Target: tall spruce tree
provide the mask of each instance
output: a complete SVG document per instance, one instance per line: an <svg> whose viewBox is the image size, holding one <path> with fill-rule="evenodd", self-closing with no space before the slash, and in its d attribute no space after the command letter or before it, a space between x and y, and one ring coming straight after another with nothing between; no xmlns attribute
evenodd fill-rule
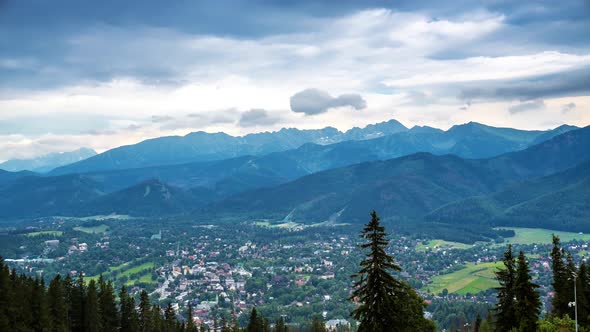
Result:
<svg viewBox="0 0 590 332"><path fill-rule="evenodd" d="M105 282L101 273L99 280L99 291L98 295L99 309L100 314L102 331L107 332L111 332L118 331L119 327L119 313L117 309L115 296L113 286L111 281Z"/></svg>
<svg viewBox="0 0 590 332"><path fill-rule="evenodd" d="M315 315L312 321L312 327L311 331L314 332L326 332L326 328L324 320L319 316Z"/></svg>
<svg viewBox="0 0 590 332"><path fill-rule="evenodd" d="M152 332L152 312L148 294L145 290L142 290L140 294L139 313L139 326L141 332Z"/></svg>
<svg viewBox="0 0 590 332"><path fill-rule="evenodd" d="M580 326L588 327L590 324L590 276L590 272L586 263L582 263L578 269L576 281L578 309L578 318Z"/></svg>
<svg viewBox="0 0 590 332"><path fill-rule="evenodd" d="M135 301L133 297L129 295L125 286L122 286L120 292L120 332L139 332L139 320L137 312L135 309Z"/></svg>
<svg viewBox="0 0 590 332"><path fill-rule="evenodd" d="M189 303L187 310L187 317L186 332L196 332L197 330L197 328L194 322L193 312L193 308L191 304Z"/></svg>
<svg viewBox="0 0 590 332"><path fill-rule="evenodd" d="M49 309L51 320L52 331L57 332L65 332L69 330L68 325L69 318L68 317L68 308L64 285L60 275L57 275L50 283L48 290L48 295Z"/></svg>
<svg viewBox="0 0 590 332"><path fill-rule="evenodd" d="M496 321L496 331L509 331L516 326L515 295L516 265L512 250L512 245L508 245L508 247L504 254L503 262L504 268L494 272L499 283L499 287L497 287L497 301L495 309Z"/></svg>
<svg viewBox="0 0 590 332"><path fill-rule="evenodd" d="M253 307L251 311L249 322L246 328L246 332L261 332L263 328L262 323L262 316L258 315L258 313L255 307Z"/></svg>
<svg viewBox="0 0 590 332"><path fill-rule="evenodd" d="M537 323L541 310L541 304L540 297L536 290L539 286L532 282L529 266L524 254L521 250L518 257L518 266L516 274L515 287L515 295L516 301L515 310L518 330L524 332L533 332L537 330Z"/></svg>
<svg viewBox="0 0 590 332"><path fill-rule="evenodd" d="M33 331L41 332L42 331L51 331L51 325L52 321L49 308L46 291L45 285L43 281L38 279L34 279L33 285L31 299L30 309L32 313L32 325L31 327Z"/></svg>
<svg viewBox="0 0 590 332"><path fill-rule="evenodd" d="M10 272L8 266L5 265L2 257L0 257L0 331L8 331L10 327L9 313L8 311L9 303L11 299L10 292L11 291L10 284Z"/></svg>
<svg viewBox="0 0 590 332"><path fill-rule="evenodd" d="M166 329L166 331L173 331L176 324L176 318L175 320L176 314L171 303L168 303L164 313L164 318Z"/></svg>
<svg viewBox="0 0 590 332"><path fill-rule="evenodd" d="M283 317L280 317L277 321L277 322L275 326L275 332L287 332L287 330Z"/></svg>
<svg viewBox="0 0 590 332"><path fill-rule="evenodd" d="M553 275L553 280L552 284L554 292L554 296L552 300L552 312L555 316L560 317L570 313L570 309L568 303L572 301L570 294L573 295L569 289L571 284L569 280L568 269L565 263L565 253L560 244L560 238L554 234L552 238L553 247L551 253L551 264Z"/></svg>
<svg viewBox="0 0 590 332"><path fill-rule="evenodd" d="M102 331L101 320L99 308L98 297L98 292L95 280L93 279L88 283L87 290L84 305L84 332L97 332Z"/></svg>
<svg viewBox="0 0 590 332"><path fill-rule="evenodd" d="M389 243L385 229L381 224L377 213L373 210L370 222L363 228L360 237L367 241L359 246L362 250L366 250L365 257L360 264L361 270L352 276L355 281L353 285L354 291L349 299L360 304L351 314L360 324L358 331L362 332L369 331L389 331L393 328L397 331L434 331L434 324L423 317L424 302L410 286L394 278L390 273L401 270L392 257L386 253L385 249Z"/></svg>
<svg viewBox="0 0 590 332"><path fill-rule="evenodd" d="M73 332L84 332L84 322L85 304L86 290L84 282L83 274L80 273L77 280L73 284L71 290L70 308L71 328Z"/></svg>

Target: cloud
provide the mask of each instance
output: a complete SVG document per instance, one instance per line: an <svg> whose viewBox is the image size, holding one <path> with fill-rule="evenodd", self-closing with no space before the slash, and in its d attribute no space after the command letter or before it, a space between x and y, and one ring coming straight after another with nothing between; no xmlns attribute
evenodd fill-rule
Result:
<svg viewBox="0 0 590 332"><path fill-rule="evenodd" d="M160 115L154 115L151 117L151 121L154 123L159 123L168 122L174 120L174 117L166 115L158 116Z"/></svg>
<svg viewBox="0 0 590 332"><path fill-rule="evenodd" d="M572 102L569 103L564 105L563 105L561 109L562 113L568 113L576 108L576 104Z"/></svg>
<svg viewBox="0 0 590 332"><path fill-rule="evenodd" d="M238 124L243 127L263 126L267 125L271 125L277 123L280 119L279 117L272 115L269 111L262 109L251 109L251 110L244 112L239 119Z"/></svg>
<svg viewBox="0 0 590 332"><path fill-rule="evenodd" d="M467 100L472 100L476 99L483 100L533 100L552 97L577 96L585 96L590 95L590 66L566 70L544 75L539 75L513 79L509 80L493 80L485 82L472 84L467 88L463 88L460 94L460 99Z"/></svg>
<svg viewBox="0 0 590 332"><path fill-rule="evenodd" d="M547 107L546 106L543 100L532 100L534 101L529 101L525 102L509 107L508 110L511 114L514 114L528 111L533 110L543 109Z"/></svg>
<svg viewBox="0 0 590 332"><path fill-rule="evenodd" d="M234 124L240 116L240 113L235 109L227 109L211 112L191 113L171 119L171 120L161 124L160 129L165 130L177 130L188 129L192 130L203 129L210 126Z"/></svg>
<svg viewBox="0 0 590 332"><path fill-rule="evenodd" d="M303 113L306 115L314 115L327 112L330 108L345 107L351 107L357 110L365 109L367 105L365 100L359 94L345 94L335 97L333 97L326 92L318 89L306 89L293 95L290 99L291 111L298 113Z"/></svg>

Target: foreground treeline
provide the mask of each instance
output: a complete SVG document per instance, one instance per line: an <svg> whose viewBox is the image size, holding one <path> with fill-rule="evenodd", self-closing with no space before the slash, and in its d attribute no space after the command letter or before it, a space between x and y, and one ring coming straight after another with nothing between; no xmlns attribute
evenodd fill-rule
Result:
<svg viewBox="0 0 590 332"><path fill-rule="evenodd" d="M169 305L163 313L159 306L150 304L147 293L143 290L138 304L127 292L125 288L121 289L118 302L111 282L106 282L101 277L98 281L92 280L86 283L81 276L75 280L68 276L64 278L58 275L46 286L42 279L17 274L15 270L11 270L0 260L0 331L91 331L188 331L185 325L176 319L176 314Z"/></svg>
<svg viewBox="0 0 590 332"><path fill-rule="evenodd" d="M138 302L123 286L117 296L110 281L105 281L101 276L98 281L92 280L86 283L81 275L75 280L68 276L62 278L59 274L47 286L42 279L30 277L10 270L0 256L0 331L79 332L110 331L133 332L201 332L205 331L238 332L326 332L325 322L318 316L303 326L288 326L281 317L274 322L272 328L269 320L258 314L255 308L252 309L248 325L241 329L234 315L229 319L221 318L212 322L210 326L205 324L195 325L190 304L184 316L175 312L171 304L164 308L150 302L147 291L141 291ZM349 331L348 327L338 327L337 332Z"/></svg>

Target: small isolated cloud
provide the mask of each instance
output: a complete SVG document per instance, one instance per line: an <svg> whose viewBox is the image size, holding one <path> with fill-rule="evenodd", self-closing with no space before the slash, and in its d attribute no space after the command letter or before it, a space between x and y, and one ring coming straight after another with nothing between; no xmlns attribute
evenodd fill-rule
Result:
<svg viewBox="0 0 590 332"><path fill-rule="evenodd" d="M514 114L528 111L532 110L543 109L546 107L544 101L542 100L532 100L534 101L529 101L525 102L509 107L508 111L512 114Z"/></svg>
<svg viewBox="0 0 590 332"><path fill-rule="evenodd" d="M469 109L471 107L472 103L471 101L466 101L460 108L460 110L464 111Z"/></svg>
<svg viewBox="0 0 590 332"><path fill-rule="evenodd" d="M173 117L165 115L161 116L157 115L153 115L151 118L152 122L155 123L161 123L170 121L174 119Z"/></svg>
<svg viewBox="0 0 590 332"><path fill-rule="evenodd" d="M241 116L239 120L238 124L243 127L249 127L267 125L271 125L277 123L280 119L280 118L271 114L267 111L263 109L251 109L251 110L244 112Z"/></svg>
<svg viewBox="0 0 590 332"><path fill-rule="evenodd" d="M570 103L563 105L561 109L562 113L567 113L575 109L576 108L576 104L572 102Z"/></svg>
<svg viewBox="0 0 590 332"><path fill-rule="evenodd" d="M351 107L357 110L365 109L367 105L365 100L358 94L345 94L335 97L333 97L328 93L318 89L306 89L293 95L290 99L291 111L298 113L303 113L306 115L314 115L327 112L330 108L345 107Z"/></svg>

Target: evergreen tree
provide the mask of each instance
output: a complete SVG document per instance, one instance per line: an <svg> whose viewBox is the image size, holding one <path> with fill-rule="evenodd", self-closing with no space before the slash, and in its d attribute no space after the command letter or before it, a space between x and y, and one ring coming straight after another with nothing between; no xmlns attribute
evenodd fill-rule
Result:
<svg viewBox="0 0 590 332"><path fill-rule="evenodd" d="M579 324L585 327L589 327L590 323L590 271L586 263L582 263L579 268L577 273L576 284L577 291L578 311L578 318Z"/></svg>
<svg viewBox="0 0 590 332"><path fill-rule="evenodd" d="M537 327L537 321L539 317L541 309L541 303L539 295L536 290L539 286L532 282L532 278L530 275L529 265L524 254L521 250L518 257L518 266L515 283L515 291L516 303L515 310L519 331L525 332L536 331Z"/></svg>
<svg viewBox="0 0 590 332"><path fill-rule="evenodd" d="M119 326L119 313L117 309L114 291L113 286L111 281L105 282L102 275L100 275L99 280L99 292L98 296L99 304L99 310L101 319L101 323L102 331L107 332L111 332L118 331Z"/></svg>
<svg viewBox="0 0 590 332"><path fill-rule="evenodd" d="M354 318L360 322L359 331L386 331L394 327L398 331L411 331L432 330L434 326L423 318L423 302L413 289L393 277L389 271L401 271L401 269L385 251L389 242L384 228L380 223L377 214L374 210L371 214L371 220L362 231L360 237L367 241L359 246L364 250L368 250L365 259L360 263L361 267L360 271L352 276L356 280L353 285L354 290L350 299L361 303L351 314ZM418 306L407 307L405 300L418 301Z"/></svg>
<svg viewBox="0 0 590 332"><path fill-rule="evenodd" d="M164 318L166 329L166 331L173 331L176 323L176 318L175 320L176 314L171 303L168 303L164 313Z"/></svg>
<svg viewBox="0 0 590 332"><path fill-rule="evenodd" d="M10 272L8 266L5 265L2 257L0 257L0 331L8 331L10 327L8 312L9 303L11 299L10 292Z"/></svg>
<svg viewBox="0 0 590 332"><path fill-rule="evenodd" d="M495 307L496 319L496 331L509 331L516 326L515 295L516 265L512 250L512 245L508 245L508 248L504 254L503 262L504 268L495 272L496 278L501 286L496 288L498 292L497 295L498 300Z"/></svg>
<svg viewBox="0 0 590 332"><path fill-rule="evenodd" d="M52 331L57 332L64 332L68 331L68 307L65 292L64 285L60 276L61 275L57 275L50 283L48 290L48 295L49 309L51 320Z"/></svg>
<svg viewBox="0 0 590 332"><path fill-rule="evenodd" d="M478 313L476 318L473 324L473 332L479 332L480 330L481 325L482 321L480 314Z"/></svg>
<svg viewBox="0 0 590 332"><path fill-rule="evenodd" d="M152 306L152 330L155 331L163 331L164 329L164 321L162 318L161 310L159 306L155 304L153 305Z"/></svg>
<svg viewBox="0 0 590 332"><path fill-rule="evenodd" d="M99 309L98 297L98 293L95 280L90 280L87 288L85 300L84 305L84 332L95 332L102 331L101 323L101 319Z"/></svg>
<svg viewBox="0 0 590 332"><path fill-rule="evenodd" d="M31 327L33 331L51 331L51 318L48 305L45 285L40 279L35 279L33 283L31 302L30 308L32 313L32 325Z"/></svg>
<svg viewBox="0 0 590 332"><path fill-rule="evenodd" d="M236 317L234 312L232 312L231 315L231 332L239 332L240 330L239 322L238 321Z"/></svg>
<svg viewBox="0 0 590 332"><path fill-rule="evenodd" d="M264 317L261 317L262 332L271 332L270 323L268 319Z"/></svg>
<svg viewBox="0 0 590 332"><path fill-rule="evenodd" d="M326 332L325 322L323 320L320 316L315 316L312 321L312 332Z"/></svg>
<svg viewBox="0 0 590 332"><path fill-rule="evenodd" d="M125 332L131 332L131 325L130 321L131 317L131 311L129 307L128 294L125 286L122 286L119 294L120 300L120 314L121 312L120 321L120 331Z"/></svg>
<svg viewBox="0 0 590 332"><path fill-rule="evenodd" d="M197 330L197 329L194 322L193 311L192 305L189 303L187 311L188 311L187 319L186 332L196 332Z"/></svg>
<svg viewBox="0 0 590 332"><path fill-rule="evenodd" d="M262 317L258 315L258 314L255 307L253 307L251 311L249 323L246 328L246 332L261 332L263 328L262 326L261 319Z"/></svg>
<svg viewBox="0 0 590 332"><path fill-rule="evenodd" d="M32 313L30 309L31 298L32 280L23 275L18 275L15 269L13 269L10 276L10 284L11 289L10 294L10 299L7 310L8 310L8 317L10 321L10 327L9 331L30 331L32 326Z"/></svg>
<svg viewBox="0 0 590 332"><path fill-rule="evenodd" d="M280 317L277 322L275 326L275 332L287 332L287 330L283 317Z"/></svg>
<svg viewBox="0 0 590 332"><path fill-rule="evenodd" d="M67 323L66 325L68 329L73 331L72 315L74 310L73 307L73 295L75 292L74 287L75 289L75 282L69 274L62 279L62 287L64 295L64 300L67 307Z"/></svg>
<svg viewBox="0 0 590 332"><path fill-rule="evenodd" d="M569 286L573 286L569 280L568 269L564 261L565 252L560 245L560 238L554 234L552 239L553 245L551 253L553 280L552 284L554 291L554 295L552 302L553 314L558 317L562 317L565 315L570 313L570 309L567 303L572 302L573 294Z"/></svg>
<svg viewBox="0 0 590 332"><path fill-rule="evenodd" d="M148 294L145 290L142 290L140 294L139 313L139 327L141 332L152 332L152 317L151 307Z"/></svg>
<svg viewBox="0 0 590 332"><path fill-rule="evenodd" d="M139 331L139 319L137 313L135 309L135 302L133 298L128 294L125 286L122 286L120 292L120 331L123 332L135 332Z"/></svg>
<svg viewBox="0 0 590 332"><path fill-rule="evenodd" d="M85 307L84 309L85 302L86 290L82 273L80 273L76 282L72 286L71 291L70 308L71 328L73 332L84 332L84 319Z"/></svg>

